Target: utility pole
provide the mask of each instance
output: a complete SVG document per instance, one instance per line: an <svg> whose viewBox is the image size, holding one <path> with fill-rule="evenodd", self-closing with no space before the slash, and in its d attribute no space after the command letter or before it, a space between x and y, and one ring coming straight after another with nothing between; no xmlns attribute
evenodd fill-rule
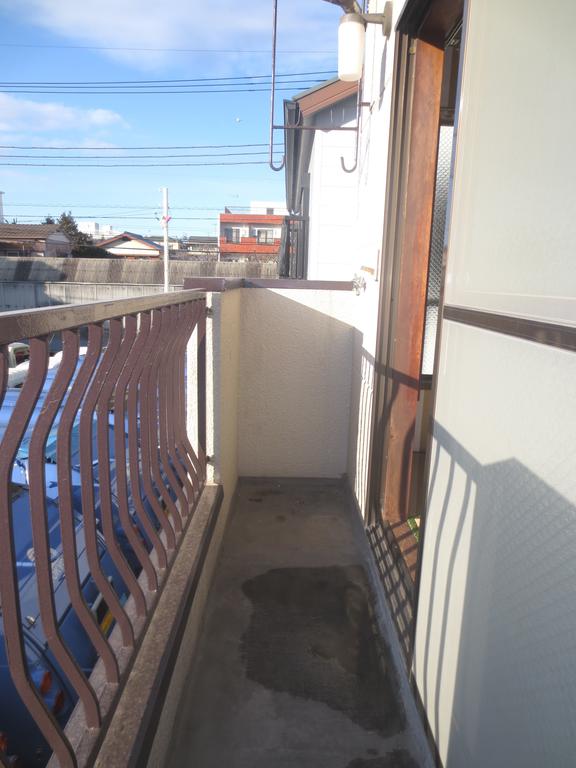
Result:
<svg viewBox="0 0 576 768"><path fill-rule="evenodd" d="M163 211L162 224L164 232L163 243L164 278L164 292L168 292L170 283L169 276L169 248L168 225L171 217L169 216L168 191L167 187L162 187L163 197Z"/></svg>
<svg viewBox="0 0 576 768"><path fill-rule="evenodd" d="M3 207L3 198L4 192L0 190L0 224L6 223L4 222Z"/></svg>

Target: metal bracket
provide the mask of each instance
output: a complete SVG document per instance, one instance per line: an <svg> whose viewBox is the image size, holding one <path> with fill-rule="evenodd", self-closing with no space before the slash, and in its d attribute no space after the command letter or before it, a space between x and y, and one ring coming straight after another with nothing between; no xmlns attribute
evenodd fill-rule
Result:
<svg viewBox="0 0 576 768"><path fill-rule="evenodd" d="M213 318L214 315L212 307L206 307L206 317L209 318Z"/></svg>
<svg viewBox="0 0 576 768"><path fill-rule="evenodd" d="M353 173L358 168L358 163L360 131L361 109L362 101L361 96L362 86L361 81L358 85L356 107L356 124L355 128L356 134L354 159L352 167L348 168L345 163L344 156L340 157L341 168L346 173Z"/></svg>
<svg viewBox="0 0 576 768"><path fill-rule="evenodd" d="M372 23L381 24L382 26L382 34L387 38L389 38L392 30L392 2L389 1L385 3L383 14L367 13L360 14L366 24Z"/></svg>

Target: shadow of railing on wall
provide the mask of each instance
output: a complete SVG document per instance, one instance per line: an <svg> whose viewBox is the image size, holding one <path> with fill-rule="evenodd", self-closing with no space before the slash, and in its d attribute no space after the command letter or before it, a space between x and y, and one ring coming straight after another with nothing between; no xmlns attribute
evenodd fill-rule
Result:
<svg viewBox="0 0 576 768"><path fill-rule="evenodd" d="M576 681L573 659L573 639L576 634L576 604L574 552L576 548L576 506L556 488L563 487L572 495L576 490L574 478L566 473L570 456L548 457L545 463L550 478L548 483L515 457L484 465L441 425L435 422L432 466L428 486L427 520L424 532L413 667L415 689L446 764L496 765L506 754L519 764L534 764L534 755L547 755L552 764L562 764L572 741L576 710L571 692ZM561 668L562 685L555 683Z"/></svg>

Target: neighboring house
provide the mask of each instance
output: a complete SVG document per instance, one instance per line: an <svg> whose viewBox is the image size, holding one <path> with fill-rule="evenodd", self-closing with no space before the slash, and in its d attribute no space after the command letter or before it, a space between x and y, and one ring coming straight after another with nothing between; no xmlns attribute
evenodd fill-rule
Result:
<svg viewBox="0 0 576 768"><path fill-rule="evenodd" d="M130 258L159 258L163 251L162 246L153 240L130 232L125 232L109 239L99 242L98 246L106 251L112 256Z"/></svg>
<svg viewBox="0 0 576 768"><path fill-rule="evenodd" d="M295 129L286 128L286 196L290 213L289 232L283 244L282 272L284 276L313 279L346 280L352 279L355 268L354 254L358 244L358 180L356 171L347 172L342 165L351 170L355 164L356 132L352 130L356 125L358 83L343 82L335 78L284 101L284 120L286 126L299 126Z"/></svg>
<svg viewBox="0 0 576 768"><path fill-rule="evenodd" d="M60 231L58 225L44 224L37 225L31 224L0 224L0 256L23 257L39 256L52 257L70 257L72 247L71 242L67 235Z"/></svg>
<svg viewBox="0 0 576 768"><path fill-rule="evenodd" d="M168 245L169 251L177 251L181 248L179 238L175 237L168 237ZM163 244L164 240L162 234L158 235L149 235L145 238L154 242L159 248L163 254Z"/></svg>
<svg viewBox="0 0 576 768"><path fill-rule="evenodd" d="M181 241L179 251L175 258L203 261L214 261L218 260L219 254L219 239L214 236L189 236Z"/></svg>
<svg viewBox="0 0 576 768"><path fill-rule="evenodd" d="M220 255L221 261L272 261L277 259L280 248L282 229L285 219L284 215L264 213L232 213L228 211L219 215L219 234Z"/></svg>

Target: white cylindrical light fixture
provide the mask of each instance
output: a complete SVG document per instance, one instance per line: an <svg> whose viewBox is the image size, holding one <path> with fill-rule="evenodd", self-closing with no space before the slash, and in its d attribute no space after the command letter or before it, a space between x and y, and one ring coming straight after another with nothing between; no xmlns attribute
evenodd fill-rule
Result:
<svg viewBox="0 0 576 768"><path fill-rule="evenodd" d="M338 32L338 76L341 81L356 82L361 79L363 69L365 38L365 22L359 14L349 13L341 17Z"/></svg>

